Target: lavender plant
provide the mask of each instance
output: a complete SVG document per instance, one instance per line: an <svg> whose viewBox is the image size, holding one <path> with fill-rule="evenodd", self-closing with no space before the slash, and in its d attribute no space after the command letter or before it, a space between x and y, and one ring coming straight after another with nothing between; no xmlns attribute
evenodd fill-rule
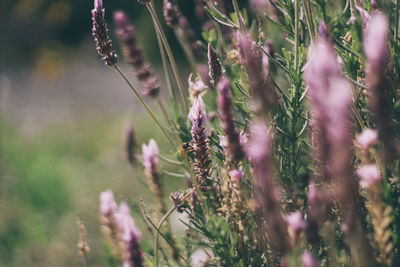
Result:
<svg viewBox="0 0 400 267"><path fill-rule="evenodd" d="M125 154L130 163L142 158L143 170L135 164L134 169L149 187L158 206L151 216L142 201L142 217L154 239L153 247L142 250L140 246L140 232L134 224L126 203L121 203L118 209L111 191L102 192L100 210L105 236L116 263L126 266L400 266L400 72L399 1L249 0L250 12L236 1L194 1L199 22L202 26L202 40L197 38L176 0L164 0L163 13L166 24L173 29L189 65L177 65L152 1L139 1L153 21L169 93L167 99L173 103L173 109L165 109L159 91L164 89L144 59L133 26L129 25L127 15L121 12L115 13L116 33L125 51L125 60L133 66L138 79L146 88L141 95L118 66L116 52L111 48L102 0L94 0L93 35L99 53L106 64L116 69L165 136L170 156L161 156L175 171L163 171L159 162L160 152L154 140L142 145L142 156L138 155L131 127L127 128ZM169 176L182 177L187 181L185 188L171 194L169 203L164 196ZM174 236L169 219L174 212L183 213L184 236ZM156 98L166 118L158 118L145 102ZM179 68L191 69L186 89Z"/></svg>

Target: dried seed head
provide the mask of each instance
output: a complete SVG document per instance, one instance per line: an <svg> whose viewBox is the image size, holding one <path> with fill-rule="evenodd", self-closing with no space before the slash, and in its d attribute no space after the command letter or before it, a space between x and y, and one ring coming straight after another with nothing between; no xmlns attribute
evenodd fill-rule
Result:
<svg viewBox="0 0 400 267"><path fill-rule="evenodd" d="M178 26L179 24L179 19L181 15L181 14L177 5L177 4L176 0L164 0L163 13L166 23L169 27L174 28Z"/></svg>
<svg viewBox="0 0 400 267"><path fill-rule="evenodd" d="M222 69L221 64L215 51L210 42L208 45L208 57L209 75L210 81L213 86L216 86L222 74Z"/></svg>
<svg viewBox="0 0 400 267"><path fill-rule="evenodd" d="M102 61L108 66L113 66L117 65L118 57L116 53L112 48L112 42L108 35L108 28L104 18L105 11L102 0L94 0L94 8L92 11L92 20L93 22L92 35L95 41L98 53L102 57Z"/></svg>

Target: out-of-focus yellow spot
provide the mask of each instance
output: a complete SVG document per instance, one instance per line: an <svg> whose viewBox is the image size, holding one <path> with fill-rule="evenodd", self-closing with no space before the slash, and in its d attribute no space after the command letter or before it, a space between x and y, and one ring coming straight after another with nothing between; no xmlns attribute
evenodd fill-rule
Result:
<svg viewBox="0 0 400 267"><path fill-rule="evenodd" d="M71 13L71 8L70 3L69 3L65 1L59 1L51 4L44 14L44 19L46 23L46 24L55 25L61 25L65 23L69 20Z"/></svg>
<svg viewBox="0 0 400 267"><path fill-rule="evenodd" d="M43 3L43 0L22 0L18 2L12 11L12 12L16 17L21 18L25 18L30 17L38 12L40 8Z"/></svg>
<svg viewBox="0 0 400 267"><path fill-rule="evenodd" d="M62 57L59 52L52 50L44 49L39 55L38 59L37 59L34 71L34 75L36 75L46 79L50 81L54 81L61 77L64 72L64 62Z"/></svg>

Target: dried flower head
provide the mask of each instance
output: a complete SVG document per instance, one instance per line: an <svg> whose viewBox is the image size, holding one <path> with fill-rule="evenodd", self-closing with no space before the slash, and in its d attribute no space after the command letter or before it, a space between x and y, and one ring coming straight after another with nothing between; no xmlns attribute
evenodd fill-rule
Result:
<svg viewBox="0 0 400 267"><path fill-rule="evenodd" d="M221 64L215 51L210 42L208 45L208 61L209 75L210 81L213 86L216 86L222 74L222 69Z"/></svg>
<svg viewBox="0 0 400 267"><path fill-rule="evenodd" d="M102 0L94 0L94 8L92 11L92 20L93 22L92 35L96 43L98 54L102 57L102 61L108 66L113 66L117 65L118 57L116 53L112 48L112 42L108 35L108 29L107 25L105 21L105 9L103 8L103 4Z"/></svg>

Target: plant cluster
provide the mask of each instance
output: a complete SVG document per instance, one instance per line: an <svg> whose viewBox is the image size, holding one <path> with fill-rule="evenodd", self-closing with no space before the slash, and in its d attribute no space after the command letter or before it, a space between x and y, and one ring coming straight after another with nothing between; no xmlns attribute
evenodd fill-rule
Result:
<svg viewBox="0 0 400 267"><path fill-rule="evenodd" d="M238 5L237 0L228 1L194 0L197 18L202 27L202 39L198 38L175 0L163 0L163 15L167 26L173 30L185 54L191 73L185 86L152 0L138 0L153 20L169 94L170 107L166 108L160 93L163 88L144 58L133 27L122 10L114 14L116 34L123 48L125 59L132 67L143 88L140 92L119 67L117 53L113 50L104 16L105 9L101 0L94 0L93 17L93 36L102 60L123 78L163 134L171 152L171 157L161 156L156 142L152 139L138 152L132 127L127 128L126 151L128 161L135 166L138 158L143 164L147 183L154 194L158 209L151 217L141 201L143 219L154 238L154 247L145 251L140 248L140 233L125 202L117 205L111 191L101 193L101 219L114 265L130 266L400 266L400 142L400 74L399 1L313 0L250 0L248 7ZM181 177L186 180L187 187L171 194L169 203L164 199L167 176ZM175 236L168 221L174 211L185 214L186 236ZM147 104L147 100L157 102L165 117L156 116ZM162 171L159 158L174 166L175 172Z"/></svg>

